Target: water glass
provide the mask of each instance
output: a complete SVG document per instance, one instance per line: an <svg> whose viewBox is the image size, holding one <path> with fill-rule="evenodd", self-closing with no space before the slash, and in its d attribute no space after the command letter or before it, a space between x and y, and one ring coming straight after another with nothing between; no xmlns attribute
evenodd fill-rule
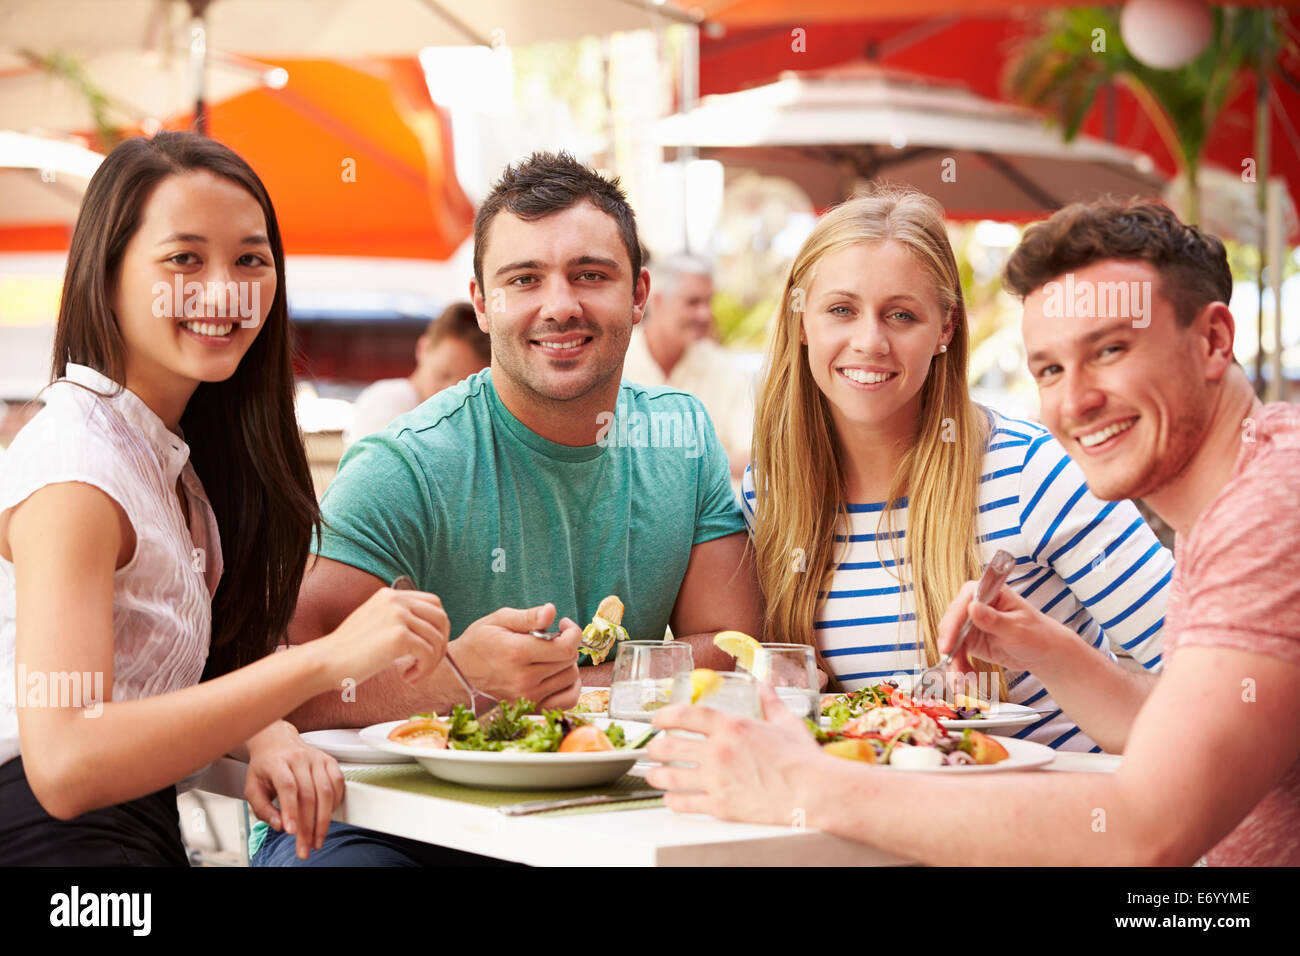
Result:
<svg viewBox="0 0 1300 956"><path fill-rule="evenodd" d="M820 713L820 694L814 649L809 645L765 643L755 650L751 673L758 680L770 685L787 708L798 717L817 720Z"/></svg>
<svg viewBox="0 0 1300 956"><path fill-rule="evenodd" d="M674 678L679 674L689 674L693 667L692 649L688 643L679 641L624 641L619 644L618 655L614 663L608 710L610 718L651 723L656 709L667 705L671 699Z"/></svg>
<svg viewBox="0 0 1300 956"><path fill-rule="evenodd" d="M742 672L722 672L715 672L721 682L717 689L703 696L695 705L754 718L763 719L757 681L749 674ZM690 703L693 691L691 674L687 672L675 675L672 687L672 698L675 702Z"/></svg>

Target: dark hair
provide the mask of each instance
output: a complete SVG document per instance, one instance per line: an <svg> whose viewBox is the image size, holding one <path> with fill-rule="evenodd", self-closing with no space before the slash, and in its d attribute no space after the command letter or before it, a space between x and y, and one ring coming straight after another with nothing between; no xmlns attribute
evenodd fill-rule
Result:
<svg viewBox="0 0 1300 956"><path fill-rule="evenodd" d="M457 339L466 343L486 365L491 362L490 337L479 328L476 310L470 302L456 302L447 307L442 314L430 323L424 334L430 346L435 347L444 339Z"/></svg>
<svg viewBox="0 0 1300 956"><path fill-rule="evenodd" d="M483 289L482 261L489 226L497 214L503 210L525 220L537 219L568 208L585 199L615 219L630 262L633 284L637 280L642 266L641 247L638 239L635 216L616 177L608 180L576 160L568 152L535 152L525 161L508 167L480 206L475 216L473 267L478 286Z"/></svg>
<svg viewBox="0 0 1300 956"><path fill-rule="evenodd" d="M1004 269L1004 286L1022 298L1057 277L1106 259L1146 261L1161 275L1161 293L1173 304L1179 325L1186 328L1204 306L1214 301L1229 302L1232 291L1232 279L1223 243L1218 238L1181 222L1169 208L1155 201L1134 198L1125 200L1108 198L1088 203L1075 203L1060 210L1045 221L1030 227Z"/></svg>
<svg viewBox="0 0 1300 956"><path fill-rule="evenodd" d="M276 290L265 324L232 376L227 381L199 383L180 420L194 468L213 507L220 535L224 570L213 600L211 642L204 678L219 676L268 654L283 635L295 607L313 529L319 530L319 511L294 410L291 332L288 319L283 246L275 213L264 185L246 162L225 145L193 133L164 131L150 138L130 138L111 151L90 180L71 241L54 346L53 377L62 379L70 362L89 366L125 386L125 344L111 304L125 250L140 225L146 204L160 182L174 175L202 169L245 188L263 209L277 279Z"/></svg>

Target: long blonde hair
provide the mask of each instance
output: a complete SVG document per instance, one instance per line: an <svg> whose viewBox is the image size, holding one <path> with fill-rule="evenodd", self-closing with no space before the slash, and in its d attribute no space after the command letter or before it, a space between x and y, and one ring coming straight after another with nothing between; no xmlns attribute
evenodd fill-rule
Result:
<svg viewBox="0 0 1300 956"><path fill-rule="evenodd" d="M785 284L778 322L769 344L766 367L757 403L754 441L755 543L759 581L766 601L766 640L815 645L813 622L826 594L837 559L834 540L838 525L849 529L843 473L828 402L813 378L801 335L804 304L817 264L827 255L857 244L893 241L907 248L930 274L943 312L953 321L954 333L946 351L933 358L925 381L915 439L892 478L880 525L892 532L895 509L904 493L908 499L907 556L895 555L894 569L903 594L910 580L916 611L916 627L928 664L938 659L936 640L941 617L962 584L983 571L977 540L978 487L987 428L984 416L970 398L967 384L968 330L959 275L939 203L913 189L884 185L863 196L841 204L821 218L797 254ZM977 669L998 672L994 666L977 662Z"/></svg>

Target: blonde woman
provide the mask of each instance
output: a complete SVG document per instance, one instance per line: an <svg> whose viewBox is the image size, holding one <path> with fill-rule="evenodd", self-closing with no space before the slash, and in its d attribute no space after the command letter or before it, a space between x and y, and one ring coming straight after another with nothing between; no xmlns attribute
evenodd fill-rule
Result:
<svg viewBox="0 0 1300 956"><path fill-rule="evenodd" d="M812 644L835 687L851 690L899 675L913 675L937 659L936 642L941 616L964 582L977 577L996 549L1008 550L1018 560L1008 585L1035 608L1068 626L1104 655L1123 650L1149 669L1159 665L1163 618L1173 563L1130 501L1103 502L1088 492L1083 474L1042 426L1008 418L971 400L967 386L968 328L959 276L939 203L913 190L883 188L830 210L804 242L789 275L758 401L753 466L744 476L744 513L755 542L769 640ZM1065 750L1100 750L1063 714L1034 675L980 664L988 691L1046 712L1015 735Z"/></svg>

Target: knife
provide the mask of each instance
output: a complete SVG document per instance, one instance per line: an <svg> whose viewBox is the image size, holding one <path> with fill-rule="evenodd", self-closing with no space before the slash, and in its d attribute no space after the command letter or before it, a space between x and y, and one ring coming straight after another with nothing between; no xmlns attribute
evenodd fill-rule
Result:
<svg viewBox="0 0 1300 956"><path fill-rule="evenodd" d="M565 808L590 806L655 798L662 797L665 791L648 789L615 794L590 795L581 797L550 800L532 801L500 806L498 809L502 814L514 816L530 814Z"/></svg>

